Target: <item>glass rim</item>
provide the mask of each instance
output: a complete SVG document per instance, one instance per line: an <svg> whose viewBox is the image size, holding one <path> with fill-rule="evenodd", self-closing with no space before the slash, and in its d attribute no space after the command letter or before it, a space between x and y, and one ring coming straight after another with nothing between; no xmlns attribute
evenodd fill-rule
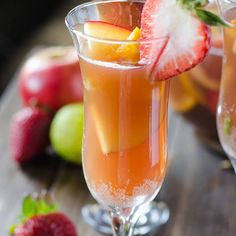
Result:
<svg viewBox="0 0 236 236"><path fill-rule="evenodd" d="M89 40L92 40L99 43L114 44L143 44L150 43L163 40L163 41L168 39L169 37L170 36L166 35L158 37L154 37L149 39L135 40L119 40L102 38L98 37L90 36L78 30L75 30L73 26L70 22L69 20L72 14L80 9L88 7L94 5L102 4L106 4L114 2L127 2L136 3L134 2L141 3L145 3L145 0L98 0L100 1L89 2L83 3L71 9L67 14L65 18L65 23L70 32L75 34L76 35L80 36Z"/></svg>
<svg viewBox="0 0 236 236"><path fill-rule="evenodd" d="M236 0L225 0L225 2L233 4L236 4Z"/></svg>
<svg viewBox="0 0 236 236"><path fill-rule="evenodd" d="M236 25L231 23L229 20L225 19L225 13L230 10L236 7L236 0L220 0L216 0L217 9L218 9L220 16L227 25L232 28L236 28ZM222 6L224 4L226 4L227 8L224 9ZM223 1L223 3L221 2Z"/></svg>

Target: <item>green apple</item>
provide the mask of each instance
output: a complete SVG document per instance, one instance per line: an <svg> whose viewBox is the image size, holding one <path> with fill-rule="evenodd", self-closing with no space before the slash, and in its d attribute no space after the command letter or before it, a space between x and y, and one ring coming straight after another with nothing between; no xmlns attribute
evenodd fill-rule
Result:
<svg viewBox="0 0 236 236"><path fill-rule="evenodd" d="M73 103L64 106L58 110L53 119L50 129L50 138L51 144L55 152L67 161L72 162L77 164L81 164L81 151L82 147L83 127L84 120L83 118L84 112L82 103Z"/></svg>

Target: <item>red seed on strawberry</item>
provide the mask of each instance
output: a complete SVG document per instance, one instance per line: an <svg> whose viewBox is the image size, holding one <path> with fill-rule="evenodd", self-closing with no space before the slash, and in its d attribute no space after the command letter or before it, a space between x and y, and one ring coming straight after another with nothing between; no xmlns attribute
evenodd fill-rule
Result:
<svg viewBox="0 0 236 236"><path fill-rule="evenodd" d="M32 159L43 151L49 143L49 130L51 121L51 117L43 111L39 109L30 107L25 107L16 113L13 117L11 121L10 128L10 151L11 155L17 162L22 163L26 162Z"/></svg>
<svg viewBox="0 0 236 236"><path fill-rule="evenodd" d="M205 58L210 46L210 39L208 27L192 14L193 13L183 7L175 0L147 0L144 6L141 19L141 40L148 40L162 37L166 37L168 41L165 48L155 45L160 42L153 40L151 47L141 47L140 50L141 58L150 59L154 65L152 69L153 79L156 80L164 80L190 69L199 63ZM160 50L163 50L160 55Z"/></svg>

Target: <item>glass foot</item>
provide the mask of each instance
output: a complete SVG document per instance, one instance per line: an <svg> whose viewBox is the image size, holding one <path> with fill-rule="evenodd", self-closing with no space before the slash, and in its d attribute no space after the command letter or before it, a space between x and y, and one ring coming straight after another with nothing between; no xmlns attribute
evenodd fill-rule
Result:
<svg viewBox="0 0 236 236"><path fill-rule="evenodd" d="M135 227L134 235L144 235L164 224L168 221L170 213L169 209L165 203L163 202L157 202L153 201L145 206L143 210L143 215L141 215ZM110 222L110 218L106 211L103 209L97 204L87 204L89 205L85 205L82 209L82 216L85 222L98 232L100 233L107 234L112 234L111 224Z"/></svg>

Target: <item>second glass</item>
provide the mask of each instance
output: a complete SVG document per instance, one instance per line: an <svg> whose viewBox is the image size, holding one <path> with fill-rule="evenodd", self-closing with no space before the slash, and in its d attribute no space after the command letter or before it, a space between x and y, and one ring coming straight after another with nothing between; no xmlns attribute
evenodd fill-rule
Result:
<svg viewBox="0 0 236 236"><path fill-rule="evenodd" d="M235 78L236 74L236 3L232 1L225 1L221 0L223 1L218 1L220 9L221 9L222 15L226 21L232 24L231 27L224 28L224 57L222 71L222 76L221 83L219 100L217 114L217 125L219 137L224 150L229 158L236 173L236 170L236 113L236 99L235 94L236 82Z"/></svg>

